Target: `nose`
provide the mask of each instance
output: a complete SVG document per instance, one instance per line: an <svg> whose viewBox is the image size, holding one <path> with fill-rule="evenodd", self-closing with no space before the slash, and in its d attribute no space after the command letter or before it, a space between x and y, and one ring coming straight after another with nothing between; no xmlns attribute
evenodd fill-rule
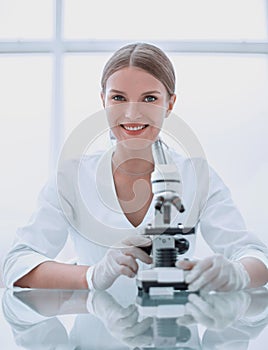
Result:
<svg viewBox="0 0 268 350"><path fill-rule="evenodd" d="M139 103L137 102L128 102L125 107L126 107L125 112L125 118L131 119L132 120L136 120L141 118L142 116L141 111L139 107Z"/></svg>

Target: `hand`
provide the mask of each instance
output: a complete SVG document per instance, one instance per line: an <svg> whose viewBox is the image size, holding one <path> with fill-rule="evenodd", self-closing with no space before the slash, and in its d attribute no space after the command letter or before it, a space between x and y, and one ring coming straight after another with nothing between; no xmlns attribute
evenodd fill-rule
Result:
<svg viewBox="0 0 268 350"><path fill-rule="evenodd" d="M198 323L203 325L209 329L217 330L221 330L229 326L244 315L248 309L251 301L250 295L244 291L236 291L238 292L222 293L204 294L201 296L194 294L190 294L188 298L188 302L185 306L185 315L177 319L177 323L180 325L188 325L194 323Z"/></svg>
<svg viewBox="0 0 268 350"><path fill-rule="evenodd" d="M87 272L87 280L89 288L90 289L104 290L110 287L120 275L124 275L133 278L136 274L138 270L138 265L136 259L148 264L152 263L152 258L139 247L145 247L151 245L152 243L150 239L142 236L132 236L120 242L115 246L109 249L103 258L100 262L90 267Z"/></svg>
<svg viewBox="0 0 268 350"><path fill-rule="evenodd" d="M88 302L88 311L100 319L111 335L126 345L132 347L137 347L149 345L152 343L152 333L150 330L153 320L151 317L146 318L139 322L138 319L139 315L137 307L133 304L123 308L114 298L111 294L105 291L94 291L93 294L89 295Z"/></svg>
<svg viewBox="0 0 268 350"><path fill-rule="evenodd" d="M203 290L204 291L231 291L243 289L249 285L250 279L246 270L240 262L236 261L230 261L223 256L218 254L193 263L194 262L181 261L177 262L176 266L187 270L191 269L191 271L187 273L185 280L189 285L188 288L191 291ZM187 264L189 265L187 269Z"/></svg>

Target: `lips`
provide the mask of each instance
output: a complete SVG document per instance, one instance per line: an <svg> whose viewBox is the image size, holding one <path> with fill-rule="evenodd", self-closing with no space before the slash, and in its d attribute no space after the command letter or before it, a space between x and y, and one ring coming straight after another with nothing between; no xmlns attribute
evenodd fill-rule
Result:
<svg viewBox="0 0 268 350"><path fill-rule="evenodd" d="M128 132L134 133L138 133L145 129L147 126L148 128L148 124L138 124L134 123L136 124L120 124L121 127Z"/></svg>

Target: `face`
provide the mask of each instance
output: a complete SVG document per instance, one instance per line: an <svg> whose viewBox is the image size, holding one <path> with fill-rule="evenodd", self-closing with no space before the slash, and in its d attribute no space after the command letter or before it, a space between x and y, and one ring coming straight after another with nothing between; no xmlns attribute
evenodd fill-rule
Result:
<svg viewBox="0 0 268 350"><path fill-rule="evenodd" d="M128 140L133 144L138 142L140 145L142 140L147 140L151 142L156 140L159 133L165 117L167 117L173 108L176 96L169 96L165 87L162 83L153 76L144 70L134 67L127 67L117 71L108 78L106 85L106 92L101 94L103 105L106 109L107 116L110 127L117 140L121 142Z"/></svg>

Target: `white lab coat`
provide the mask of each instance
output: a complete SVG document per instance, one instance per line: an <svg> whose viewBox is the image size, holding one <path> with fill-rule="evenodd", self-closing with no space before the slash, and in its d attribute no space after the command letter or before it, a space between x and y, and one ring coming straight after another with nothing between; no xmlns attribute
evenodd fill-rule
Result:
<svg viewBox="0 0 268 350"><path fill-rule="evenodd" d="M131 224L123 213L117 199L112 173L111 160L113 148L106 151L100 151L81 159L68 162L60 169L57 181L55 177L46 184L39 195L37 208L27 224L17 230L15 242L4 260L3 269L4 282L6 286L12 288L14 282L44 261L54 260L64 246L69 233L73 241L78 259L77 264L92 265L101 259L109 246L127 236L140 234L147 225L153 221L154 212L153 201L143 221L137 228ZM224 254L227 258L235 260L244 256L254 256L260 258L268 267L268 251L264 244L256 237L246 229L243 219L234 204L229 191L215 171L207 166L206 161L199 159L188 159L169 149L168 153L175 163L181 176L182 186L182 200L186 210L181 214L174 209L172 213L172 225L183 224L189 227L199 227L204 238L214 252ZM125 292L128 284L133 291L134 280L122 276L117 280L112 288ZM190 257L194 255L195 245L195 235L189 238L190 248L184 257ZM77 179L74 169L78 169L79 164L79 174Z"/></svg>

